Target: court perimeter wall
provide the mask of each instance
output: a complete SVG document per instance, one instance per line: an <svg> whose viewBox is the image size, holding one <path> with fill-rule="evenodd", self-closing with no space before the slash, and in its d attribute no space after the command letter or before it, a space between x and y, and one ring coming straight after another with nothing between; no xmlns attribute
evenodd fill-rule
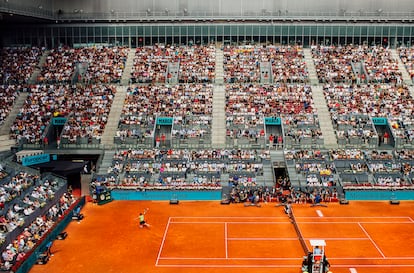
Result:
<svg viewBox="0 0 414 273"><path fill-rule="evenodd" d="M414 191L410 190L391 191L389 190L353 190L351 191L346 191L345 194L345 198L348 200L357 200L366 201L370 200L375 201L381 201L385 200L385 201L393 199L400 200L414 200Z"/></svg>
<svg viewBox="0 0 414 273"><path fill-rule="evenodd" d="M203 190L199 191L195 190L179 191L168 190L162 191L163 190L145 191L121 190L112 190L112 198L115 200L154 200L158 201L175 199L182 200L194 200L207 201L221 200L221 190Z"/></svg>

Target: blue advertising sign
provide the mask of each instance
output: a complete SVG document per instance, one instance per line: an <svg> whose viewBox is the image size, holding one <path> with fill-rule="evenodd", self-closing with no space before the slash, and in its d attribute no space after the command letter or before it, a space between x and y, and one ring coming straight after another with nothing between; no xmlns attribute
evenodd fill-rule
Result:
<svg viewBox="0 0 414 273"><path fill-rule="evenodd" d="M374 125L387 125L387 119L383 117L373 117L372 120Z"/></svg>
<svg viewBox="0 0 414 273"><path fill-rule="evenodd" d="M24 166L28 166L36 164L45 163L50 161L50 155L48 154L41 154L37 155L24 157L22 159L22 165Z"/></svg>
<svg viewBox="0 0 414 273"><path fill-rule="evenodd" d="M279 117L265 117L264 120L265 125L281 125L281 118Z"/></svg>
<svg viewBox="0 0 414 273"><path fill-rule="evenodd" d="M66 123L67 119L68 118L62 117L54 117L52 120L52 124L55 125L59 125L63 126Z"/></svg>
<svg viewBox="0 0 414 273"><path fill-rule="evenodd" d="M157 125L172 125L173 123L173 118L171 117L157 117L156 124Z"/></svg>

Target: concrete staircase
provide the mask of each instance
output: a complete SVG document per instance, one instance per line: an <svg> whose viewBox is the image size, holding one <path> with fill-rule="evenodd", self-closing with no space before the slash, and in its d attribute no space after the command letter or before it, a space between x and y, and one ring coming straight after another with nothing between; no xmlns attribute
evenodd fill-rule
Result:
<svg viewBox="0 0 414 273"><path fill-rule="evenodd" d="M10 112L8 116L1 127L0 128L0 136L3 135L9 135L10 131L10 128L14 122L18 113L19 113L23 106L28 96L28 92L20 92L18 97L15 102L13 108Z"/></svg>
<svg viewBox="0 0 414 273"><path fill-rule="evenodd" d="M224 82L224 72L223 63L224 56L223 51L220 47L216 47L215 58L215 83L218 84L223 84Z"/></svg>
<svg viewBox="0 0 414 273"><path fill-rule="evenodd" d="M321 86L313 86L312 89L314 103L316 108L318 112L319 124L323 135L325 148L330 149L337 149L338 147L337 140L330 115L328 109L324 95L323 90Z"/></svg>
<svg viewBox="0 0 414 273"><path fill-rule="evenodd" d="M225 148L226 138L225 110L225 89L223 85L214 85L213 94L213 98L212 121L212 148Z"/></svg>
<svg viewBox="0 0 414 273"><path fill-rule="evenodd" d="M131 48L130 47L128 54L121 80L121 85L128 85L130 81L132 68L133 67L133 63L135 56L135 49Z"/></svg>
<svg viewBox="0 0 414 273"><path fill-rule="evenodd" d="M408 85L413 85L413 83L407 70L405 66L401 60L396 49L391 49L391 57L397 61L399 70L402 74L402 78L404 83Z"/></svg>
<svg viewBox="0 0 414 273"><path fill-rule="evenodd" d="M272 186L276 183L275 182L272 169L272 163L270 162L266 163L263 163L263 176L257 176L257 184L260 185L268 186Z"/></svg>
<svg viewBox="0 0 414 273"><path fill-rule="evenodd" d="M304 48L303 51L309 74L309 78L311 85L318 85L319 83L319 81L317 75L315 66L313 60L311 52L311 49L307 48Z"/></svg>
<svg viewBox="0 0 414 273"><path fill-rule="evenodd" d="M48 54L49 56L50 51L48 50L47 50L43 52L42 56L41 56L38 64L33 72L29 81L29 84L33 84L37 83L38 76L40 75L41 71L41 69L46 61Z"/></svg>
<svg viewBox="0 0 414 273"><path fill-rule="evenodd" d="M114 146L114 137L116 133L118 126L123 107L124 103L127 93L127 86L117 86L117 91L115 95L114 100L112 104L111 109L105 129L104 134L103 132L101 143L104 145L105 149L112 149Z"/></svg>
<svg viewBox="0 0 414 273"><path fill-rule="evenodd" d="M212 121L212 148L225 148L226 138L225 110L225 88L223 84L224 82L223 59L223 52L220 47L216 47L215 80L215 84L213 88L213 98Z"/></svg>
<svg viewBox="0 0 414 273"><path fill-rule="evenodd" d="M296 171L295 165L294 161L285 161L284 152L279 150L272 150L270 151L271 161L273 165L273 162L282 162L286 163L286 170L293 187L299 187L301 184L302 177Z"/></svg>
<svg viewBox="0 0 414 273"><path fill-rule="evenodd" d="M98 170L97 169L97 174L98 174L102 175L107 174L108 168L111 167L113 159L114 153L115 155L115 150L105 150L103 157Z"/></svg>
<svg viewBox="0 0 414 273"><path fill-rule="evenodd" d="M0 152L9 151L10 151L10 148L16 144L16 141L14 139L10 139L8 134L6 135L0 135Z"/></svg>
<svg viewBox="0 0 414 273"><path fill-rule="evenodd" d="M270 150L270 156L271 162L283 162L285 161L284 154L283 150Z"/></svg>

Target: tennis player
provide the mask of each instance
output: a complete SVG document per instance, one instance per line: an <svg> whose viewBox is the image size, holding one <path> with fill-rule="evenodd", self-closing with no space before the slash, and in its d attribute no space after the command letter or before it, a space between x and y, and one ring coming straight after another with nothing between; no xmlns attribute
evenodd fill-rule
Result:
<svg viewBox="0 0 414 273"><path fill-rule="evenodd" d="M149 208L146 208L142 213L141 212L139 216L140 228L146 227L150 227L150 224L146 223L145 218L146 213L149 211Z"/></svg>

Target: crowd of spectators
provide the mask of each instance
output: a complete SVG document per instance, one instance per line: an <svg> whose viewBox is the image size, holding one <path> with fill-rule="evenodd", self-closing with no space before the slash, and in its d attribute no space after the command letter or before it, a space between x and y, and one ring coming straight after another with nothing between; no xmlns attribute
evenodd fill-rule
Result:
<svg viewBox="0 0 414 273"><path fill-rule="evenodd" d="M58 202L50 207L44 215L39 215L33 222L29 223L13 242L7 245L7 246L2 253L1 258L1 270L16 270L21 263L26 259L44 238L54 227L56 224L65 214L76 200L70 193L64 193L60 198Z"/></svg>
<svg viewBox="0 0 414 273"><path fill-rule="evenodd" d="M362 57L364 54L364 48L361 46L357 47L352 45L340 46L329 45L331 46L316 45L311 47L311 51L315 66L317 75L321 83L327 82L328 83L337 83L341 82L350 84L357 82L356 76L353 71L352 62L360 62Z"/></svg>
<svg viewBox="0 0 414 273"><path fill-rule="evenodd" d="M212 111L212 86L208 84L194 83L196 84L162 85L152 85L129 87L122 111L116 136L122 140L129 138L136 138L143 140L147 137L153 136L154 123L157 117L174 117L174 129L172 136L179 138L197 138L201 137L206 133L211 131L210 127Z"/></svg>
<svg viewBox="0 0 414 273"><path fill-rule="evenodd" d="M370 47L363 58L363 59L367 73L368 81L375 83L382 83L402 85L402 74L400 70L399 71L398 61L392 57L391 50L387 48L380 46Z"/></svg>
<svg viewBox="0 0 414 273"><path fill-rule="evenodd" d="M262 77L267 78L272 77L271 82L275 82L292 83L296 82L305 83L308 79L308 72L303 53L302 47L298 46L250 45L245 45L241 46L225 46L223 50L224 56L224 79L226 83L232 83L263 82ZM270 64L271 71L271 75L261 75L260 70L260 66L265 63Z"/></svg>
<svg viewBox="0 0 414 273"><path fill-rule="evenodd" d="M259 151L253 150L173 150L175 149L163 150L156 149L148 150L122 150L115 153L112 166L108 170L108 175L94 178L96 181L108 187L112 187L149 189L153 188L164 189L173 187L209 189L213 187L221 188L220 177L221 173L228 173L231 179L246 180L250 184L255 181L255 176L263 176L263 160L270 161L270 155L268 150Z"/></svg>
<svg viewBox="0 0 414 273"><path fill-rule="evenodd" d="M402 75L398 68L398 61L392 58L390 49L380 46L354 45L338 46L328 45L330 46L317 45L311 47L312 56L314 60L317 73L320 83L335 83L358 84L366 82L379 83L398 84L402 84Z"/></svg>
<svg viewBox="0 0 414 273"><path fill-rule="evenodd" d="M203 83L212 82L215 77L215 45L204 46L202 45L180 46L157 44L153 46L138 47L135 54L134 63L131 74L132 82L139 83L166 83L171 81L173 71L169 71L169 64L179 63L179 68L177 72L178 81L182 83Z"/></svg>
<svg viewBox="0 0 414 273"><path fill-rule="evenodd" d="M38 78L38 82L51 84L62 83L70 83L74 80L80 80L86 83L114 83L120 81L125 65L128 52L128 48L124 47L111 47L97 46L95 47L85 47L79 48L61 47L50 50L45 63ZM73 79L76 71L80 72L78 79Z"/></svg>
<svg viewBox="0 0 414 273"><path fill-rule="evenodd" d="M104 129L116 89L112 86L102 85L87 85L83 86L61 85L37 85L32 87L23 107L18 114L14 123L11 127L11 137L26 143L33 143L40 144L43 140L43 134L45 129L53 117L59 116L69 118L68 122L65 126L62 134L62 138L67 138L69 143L76 142L77 137L99 138Z"/></svg>
<svg viewBox="0 0 414 273"><path fill-rule="evenodd" d="M45 49L36 47L5 47L0 50L0 84L27 84L29 81Z"/></svg>
<svg viewBox="0 0 414 273"><path fill-rule="evenodd" d="M0 127L8 116L8 115L12 109L15 101L17 98L19 94L19 86L11 85L0 85Z"/></svg>
<svg viewBox="0 0 414 273"><path fill-rule="evenodd" d="M355 143L357 145L366 144L370 143L376 139L378 140L378 136L374 129L374 126L370 117L370 116L362 114L354 114L352 113L343 115L339 115L335 112L331 112L331 116L334 127L338 140L338 144L344 144L346 145Z"/></svg>
<svg viewBox="0 0 414 273"><path fill-rule="evenodd" d="M19 172L10 178L10 180L4 181L0 187L1 195L2 196L0 201L5 212L4 216L2 218L1 225L6 232L10 232L24 223L24 217L28 216L37 209L46 205L46 204L54 195L58 185L55 181L45 180L41 180L39 176L30 174L23 172Z"/></svg>
<svg viewBox="0 0 414 273"><path fill-rule="evenodd" d="M287 84L264 85L252 84L235 84L226 86L226 114L230 116L246 115L272 117L282 115L295 115L303 113L313 113L314 109L311 89L309 85Z"/></svg>
<svg viewBox="0 0 414 273"><path fill-rule="evenodd" d="M291 84L260 85L251 83L249 84L234 84L226 86L226 126L228 138L246 138L256 141L265 138L264 125L263 117L280 117L286 128L284 137L288 137L298 141L302 138L319 138L321 135L312 96L311 88L307 85ZM275 136L274 140L278 141L278 136Z"/></svg>
<svg viewBox="0 0 414 273"><path fill-rule="evenodd" d="M66 139L68 144L77 143L77 139L86 139L86 143L92 143L94 138L99 142L106 125L116 90L115 86L97 85L83 87L81 90L76 90L76 98L73 102L75 107L71 109L70 108L65 111L70 110L70 114L67 122L61 134L62 143ZM70 96L67 100L67 103L70 103Z"/></svg>
<svg viewBox="0 0 414 273"><path fill-rule="evenodd" d="M292 160L312 159L314 159L318 160L327 158L327 155L320 150L316 149L317 150L285 150L284 153L285 160L291 161Z"/></svg>
<svg viewBox="0 0 414 273"><path fill-rule="evenodd" d="M408 144L410 140L414 140L413 119L414 99L411 95L407 86L403 85L372 84L354 85L334 85L328 84L324 86L324 92L328 107L334 123L342 122L346 121L350 125L354 125L348 133L355 135L360 136L367 140L374 135L373 127L367 126L359 119L352 119L347 121L347 117L351 117L355 115L387 118L395 137L403 140ZM346 135L344 131L339 130L337 133L339 136ZM362 124L364 127L360 128Z"/></svg>

